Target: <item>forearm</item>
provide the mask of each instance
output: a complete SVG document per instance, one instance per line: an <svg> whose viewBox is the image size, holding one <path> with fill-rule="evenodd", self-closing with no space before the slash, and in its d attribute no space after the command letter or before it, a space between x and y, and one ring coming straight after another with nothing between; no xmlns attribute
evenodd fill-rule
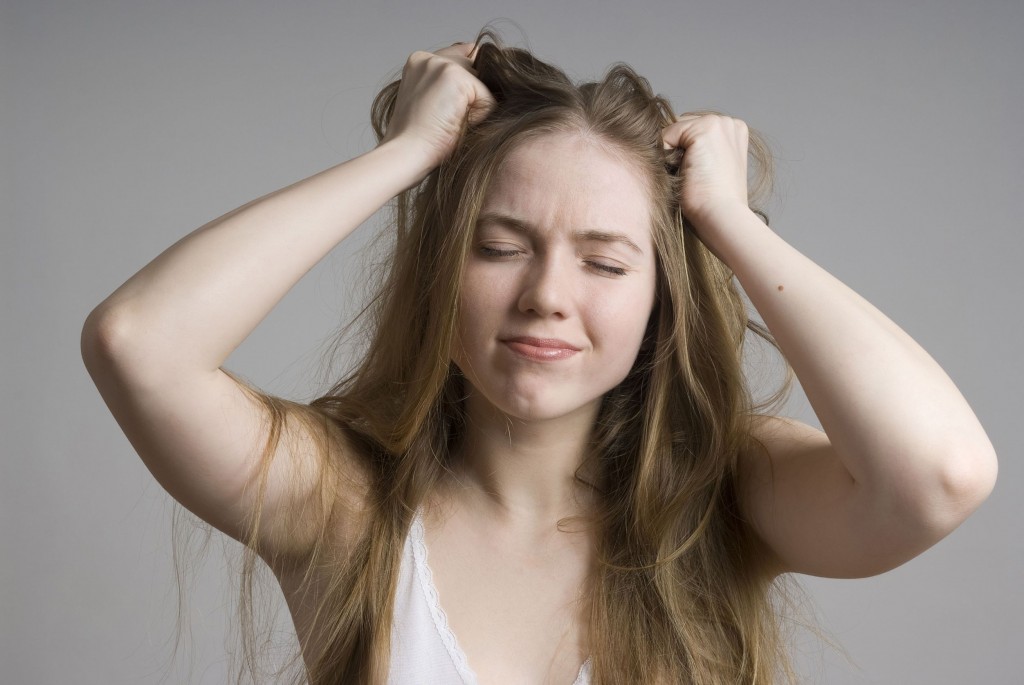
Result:
<svg viewBox="0 0 1024 685"><path fill-rule="evenodd" d="M836 452L855 480L875 494L931 500L986 481L996 466L991 444L971 408L945 372L913 339L864 299L782 240L747 209L721 217L708 245L732 270L789 361Z"/></svg>
<svg viewBox="0 0 1024 685"><path fill-rule="evenodd" d="M126 364L164 369L217 369L282 298L328 252L395 195L417 183L428 171L413 152L396 142L382 145L367 153L249 203L197 229L159 255L102 302L90 316L85 328L101 331Z"/></svg>

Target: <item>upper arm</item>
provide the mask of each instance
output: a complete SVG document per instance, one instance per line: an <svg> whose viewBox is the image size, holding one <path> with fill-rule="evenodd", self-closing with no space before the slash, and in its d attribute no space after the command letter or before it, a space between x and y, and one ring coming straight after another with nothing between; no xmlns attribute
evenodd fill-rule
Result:
<svg viewBox="0 0 1024 685"><path fill-rule="evenodd" d="M758 417L752 428L752 435L765 448L741 452L739 464L739 498L746 518L766 547L774 566L772 573L795 572L832 578L858 578L876 575L896 567L921 553L950 531L929 525L926 519L896 505L898 498L876 497L855 481L835 452L826 433L797 421L774 417Z"/></svg>
<svg viewBox="0 0 1024 685"><path fill-rule="evenodd" d="M192 513L237 540L246 543L257 498L255 480L269 432L270 413L246 388L223 370L138 371L149 364L131 364L112 350L111 333L83 332L82 349L87 368L110 411L151 473L167 492ZM340 447L340 430L328 435L334 444L331 457L340 460L339 469L323 469L311 427L287 410L267 477L258 540L263 559L300 558L313 546L329 507L320 494L338 492L343 496L340 526L348 525L360 507L362 479L353 452ZM337 473L352 477L339 483Z"/></svg>

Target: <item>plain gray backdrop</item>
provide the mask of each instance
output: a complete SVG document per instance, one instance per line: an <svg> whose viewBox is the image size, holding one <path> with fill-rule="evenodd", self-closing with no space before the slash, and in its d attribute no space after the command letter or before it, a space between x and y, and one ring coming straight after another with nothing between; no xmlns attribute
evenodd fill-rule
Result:
<svg viewBox="0 0 1024 685"><path fill-rule="evenodd" d="M215 545L187 588L186 642L178 660L168 664L177 606L169 534L171 500L149 474L108 412L81 363L78 335L89 311L146 263L190 231L233 208L372 148L369 102L412 52L469 40L487 21L508 16L518 24L499 23L508 42L529 46L579 79L599 77L615 60L630 63L681 111L710 107L738 116L769 138L778 160L778 192L769 213L778 234L868 299L922 344L951 375L986 427L1001 459L997 489L976 514L938 545L891 573L864 580L799 579L813 597L821 623L844 645L859 669L810 639L797 645L802 674L811 683L1021 683L1024 617L1020 416L1022 256L1022 89L1024 2L728 2L400 2L78 1L25 0L1 5L2 245L3 458L0 462L0 680L6 683L158 683L224 683L233 601L224 558ZM272 393L308 402L325 340L352 311L360 264L354 253L379 222L380 214L305 276L225 364ZM818 424L799 392L790 405L794 416Z"/></svg>

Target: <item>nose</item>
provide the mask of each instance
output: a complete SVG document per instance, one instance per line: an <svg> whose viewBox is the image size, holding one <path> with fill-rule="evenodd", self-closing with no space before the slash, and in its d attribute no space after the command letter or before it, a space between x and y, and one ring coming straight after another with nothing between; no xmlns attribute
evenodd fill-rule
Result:
<svg viewBox="0 0 1024 685"><path fill-rule="evenodd" d="M542 259L535 260L525 272L518 304L520 312L530 313L544 317L566 318L569 314L571 301L571 268L559 262L556 255L548 254Z"/></svg>

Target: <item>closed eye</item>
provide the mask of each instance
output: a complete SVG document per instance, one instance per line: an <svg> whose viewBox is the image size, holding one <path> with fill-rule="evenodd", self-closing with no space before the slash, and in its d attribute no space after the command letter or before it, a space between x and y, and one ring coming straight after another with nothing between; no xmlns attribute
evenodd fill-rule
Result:
<svg viewBox="0 0 1024 685"><path fill-rule="evenodd" d="M616 266L593 260L583 260L588 267L602 275L613 276L625 276L629 271L625 268ZM517 256L523 254L523 250L513 248L503 249L491 246L482 245L477 248L481 255L488 258L508 258Z"/></svg>
<svg viewBox="0 0 1024 685"><path fill-rule="evenodd" d="M501 249L485 246L480 246L479 251L483 256L492 257L510 257L515 256L521 252L520 250L512 249Z"/></svg>
<svg viewBox="0 0 1024 685"><path fill-rule="evenodd" d="M610 265L599 262L587 261L586 263L593 268L601 272L613 275L622 276L627 275L627 269Z"/></svg>

